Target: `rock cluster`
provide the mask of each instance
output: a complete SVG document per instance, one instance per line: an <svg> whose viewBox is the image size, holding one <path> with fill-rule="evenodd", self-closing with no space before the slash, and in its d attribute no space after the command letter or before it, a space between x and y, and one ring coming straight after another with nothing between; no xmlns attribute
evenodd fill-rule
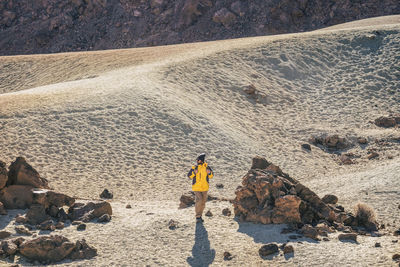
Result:
<svg viewBox="0 0 400 267"><path fill-rule="evenodd" d="M18 157L10 166L8 172L4 162L0 162L0 214L7 214L6 209L28 209L25 215L18 215L15 219L16 223L25 225L19 225L15 227L15 231L19 234L31 236L33 227L40 230L52 231L64 228L64 222L68 220L73 221L87 222L96 218L101 222L107 222L111 220L112 210L110 203L103 201L96 201L76 202L76 199L67 195L51 190L48 181L40 176L38 172L21 157ZM80 259L94 257L97 253L95 249L87 245L85 241L78 241L72 244L67 238L60 236L45 236L31 240L24 240L18 239L19 244L11 240L7 240L3 241L0 255L7 256L11 256L18 252L22 255L32 260L37 260L43 263L56 262L65 258L76 259ZM8 237L4 233L3 238Z"/></svg>
<svg viewBox="0 0 400 267"><path fill-rule="evenodd" d="M344 138L338 136L340 135L333 135L312 136L309 141L312 144L317 146L321 146L327 149L334 150L344 149L349 147L350 145L349 141Z"/></svg>
<svg viewBox="0 0 400 267"><path fill-rule="evenodd" d="M286 174L277 166L260 157L254 157L252 167L249 171L243 178L242 185L237 188L235 193L236 197L233 202L235 215L239 220L267 224L282 224L284 223L299 226L307 226L303 229L303 234L308 233L312 237L319 235L324 231L328 231L328 229L319 230L312 227L316 233L311 233L306 229L308 225L316 225L322 221L326 223L327 227L345 225L355 227L363 227L369 230L377 230L376 224L372 226L361 225L359 221L350 212L345 212L343 207L337 205L338 200L336 196L332 195L327 195L321 199L320 197L308 188Z"/></svg>

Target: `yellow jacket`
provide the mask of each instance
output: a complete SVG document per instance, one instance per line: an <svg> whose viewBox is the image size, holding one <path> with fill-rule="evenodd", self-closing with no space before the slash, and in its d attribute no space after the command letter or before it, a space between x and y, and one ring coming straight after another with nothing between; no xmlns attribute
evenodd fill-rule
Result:
<svg viewBox="0 0 400 267"><path fill-rule="evenodd" d="M213 178L213 173L211 169L206 162L202 164L196 166L192 166L192 167L188 174L188 177L192 179L192 191L198 191L202 192L210 190L209 189L209 179ZM207 174L207 169L210 170L210 174ZM195 170L197 170L197 174L196 175Z"/></svg>

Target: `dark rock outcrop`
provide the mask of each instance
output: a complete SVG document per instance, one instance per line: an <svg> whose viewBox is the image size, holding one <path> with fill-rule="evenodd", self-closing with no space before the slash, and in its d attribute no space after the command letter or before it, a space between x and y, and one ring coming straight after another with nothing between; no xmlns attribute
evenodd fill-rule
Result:
<svg viewBox="0 0 400 267"><path fill-rule="evenodd" d="M26 161L23 157L18 157L10 166L9 168L7 186L12 185L26 185L31 186L37 188L49 188L48 181L44 178L40 177L39 173L29 164Z"/></svg>
<svg viewBox="0 0 400 267"><path fill-rule="evenodd" d="M25 209L30 207L33 201L33 196L32 191L33 187L29 185L11 185L4 188L0 191L0 202L4 203L4 207L7 209Z"/></svg>
<svg viewBox="0 0 400 267"><path fill-rule="evenodd" d="M262 258L263 257L279 252L279 248L277 244L271 243L272 244L267 244L262 246L259 250L259 254Z"/></svg>
<svg viewBox="0 0 400 267"><path fill-rule="evenodd" d="M107 189L104 189L102 193L100 194L100 198L107 199L111 199L113 198L113 194Z"/></svg>
<svg viewBox="0 0 400 267"><path fill-rule="evenodd" d="M112 209L111 204L105 201L90 201L92 202L82 203L75 203L74 205L70 207L68 214L70 219L80 221L87 222L93 219L98 218L105 214L112 215Z"/></svg>
<svg viewBox="0 0 400 267"><path fill-rule="evenodd" d="M32 189L33 202L42 205L45 209L49 209L53 206L57 208L62 208L60 207L66 206L71 207L75 202L75 198L70 197L64 194L56 192L51 190L43 189L34 189L33 191Z"/></svg>

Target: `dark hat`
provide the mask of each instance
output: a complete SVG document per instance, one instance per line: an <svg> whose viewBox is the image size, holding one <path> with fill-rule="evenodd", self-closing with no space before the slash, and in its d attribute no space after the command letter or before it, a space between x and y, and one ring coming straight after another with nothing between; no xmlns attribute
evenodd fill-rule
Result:
<svg viewBox="0 0 400 267"><path fill-rule="evenodd" d="M203 163L205 161L205 157L206 155L207 154L204 153L200 154L197 158L197 160L201 160Z"/></svg>

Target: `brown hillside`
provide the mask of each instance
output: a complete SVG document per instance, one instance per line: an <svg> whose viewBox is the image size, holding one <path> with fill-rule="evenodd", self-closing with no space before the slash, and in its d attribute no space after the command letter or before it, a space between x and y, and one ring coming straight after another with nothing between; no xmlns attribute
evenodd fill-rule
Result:
<svg viewBox="0 0 400 267"><path fill-rule="evenodd" d="M396 0L374 0L360 1L340 0L336 1L308 0L263 1L209 0L180 0L176 1L156 0L77 0L67 1L57 0L51 1L45 0L33 1L25 0L17 1L0 1L0 55L43 53L50 53L66 51L95 50L150 46L212 40L306 31L363 18L400 13L400 2Z"/></svg>

